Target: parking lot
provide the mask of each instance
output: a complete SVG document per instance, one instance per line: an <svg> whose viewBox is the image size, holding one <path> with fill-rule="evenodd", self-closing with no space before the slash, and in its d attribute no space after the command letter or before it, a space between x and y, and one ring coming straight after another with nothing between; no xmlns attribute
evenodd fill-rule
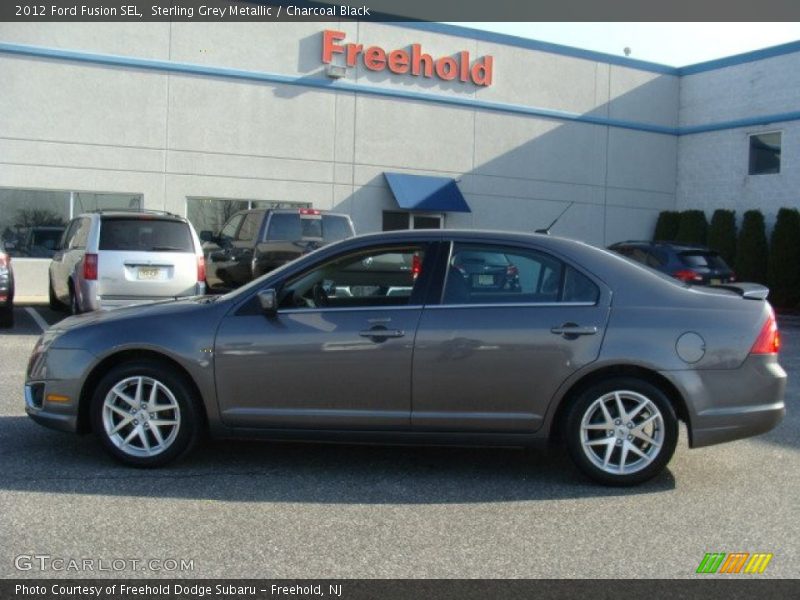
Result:
<svg viewBox="0 0 800 600"><path fill-rule="evenodd" d="M16 327L0 334L0 577L79 576L321 578L536 578L540 577L691 578L706 552L767 552L775 555L762 577L799 577L800 419L798 412L800 357L800 318L781 318L784 345L781 362L790 374L786 418L776 430L759 437L699 450L687 450L685 430L667 473L633 490L604 488L585 481L559 452L527 452L506 449L377 447L233 442L209 442L185 461L159 470L138 470L118 466L91 436L82 437L46 430L25 417L22 394L26 361L42 326L63 317L41 306L16 307ZM158 561L145 570L140 566L93 573L21 567L20 555L96 561ZM191 561L192 570L164 569L165 563Z"/></svg>

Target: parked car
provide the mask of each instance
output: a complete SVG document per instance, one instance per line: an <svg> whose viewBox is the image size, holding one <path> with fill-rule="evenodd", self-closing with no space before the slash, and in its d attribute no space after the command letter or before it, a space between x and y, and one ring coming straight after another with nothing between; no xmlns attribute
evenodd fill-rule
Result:
<svg viewBox="0 0 800 600"><path fill-rule="evenodd" d="M15 290L13 270L11 264L11 256L6 250L3 240L0 238L0 327L12 327L14 322L13 303Z"/></svg>
<svg viewBox="0 0 800 600"><path fill-rule="evenodd" d="M71 221L65 231L49 266L49 296L51 308L69 307L73 314L101 309L118 307L158 300L205 294L205 263L199 238L187 219L166 212L112 210L82 214Z"/></svg>
<svg viewBox="0 0 800 600"><path fill-rule="evenodd" d="M483 444L523 446L561 439L578 468L601 483L623 485L641 483L662 471L676 449L679 419L686 423L691 448L757 435L772 428L783 418L786 375L778 362L779 334L765 288L754 283L702 288L690 286L602 249L551 236L472 231L414 230L361 236L326 246L225 295L188 299L65 319L42 335L30 358L25 387L26 412L42 425L73 432L94 432L113 456L129 465L155 467L185 455L207 430L214 437L377 442ZM504 256L518 268L520 290L486 289L463 277L456 266L460 253Z"/></svg>
<svg viewBox="0 0 800 600"><path fill-rule="evenodd" d="M712 285L732 282L736 280L735 274L718 253L703 246L665 242L627 241L613 244L609 249L636 261L658 270L687 283Z"/></svg>
<svg viewBox="0 0 800 600"><path fill-rule="evenodd" d="M300 256L327 244L354 236L355 232L349 216L307 208L297 209L256 209L238 212L228 220L216 236L209 231L201 231L207 265L207 278L210 288L217 290L229 290L240 286L291 261Z"/></svg>
<svg viewBox="0 0 800 600"><path fill-rule="evenodd" d="M65 230L65 226L34 226L27 229L24 235L22 243L17 247L17 256L36 258L52 258L58 247L62 236Z"/></svg>

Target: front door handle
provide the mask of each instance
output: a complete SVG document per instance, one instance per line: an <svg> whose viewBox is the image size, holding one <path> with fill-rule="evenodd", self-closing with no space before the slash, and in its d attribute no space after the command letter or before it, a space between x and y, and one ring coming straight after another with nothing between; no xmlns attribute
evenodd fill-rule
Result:
<svg viewBox="0 0 800 600"><path fill-rule="evenodd" d="M595 326L581 326L574 323L564 323L563 325L552 327L550 331L554 334L561 335L568 339L586 335L596 335L599 329Z"/></svg>
<svg viewBox="0 0 800 600"><path fill-rule="evenodd" d="M399 338L404 337L405 333L404 331L396 329L389 329L380 326L374 327L368 330L359 331L359 336L364 337L371 338L375 341L382 341L388 338Z"/></svg>

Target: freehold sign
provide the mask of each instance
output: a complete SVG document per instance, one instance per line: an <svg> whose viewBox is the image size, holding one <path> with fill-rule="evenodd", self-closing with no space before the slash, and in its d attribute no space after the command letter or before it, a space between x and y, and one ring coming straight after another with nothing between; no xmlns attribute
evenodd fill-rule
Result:
<svg viewBox="0 0 800 600"><path fill-rule="evenodd" d="M366 47L362 44L350 43L341 43L347 37L344 32L333 30L323 31L322 62L328 64L332 63L335 55L342 55L346 66L352 68L360 62L366 69L378 72L387 70L396 74L439 79L446 81L459 81L485 87L492 85L493 69L493 57L489 55L477 59L473 61L468 51L463 50L454 55L435 58L423 51L420 44L416 43L411 44L410 49L396 49L388 51L378 46L370 46Z"/></svg>

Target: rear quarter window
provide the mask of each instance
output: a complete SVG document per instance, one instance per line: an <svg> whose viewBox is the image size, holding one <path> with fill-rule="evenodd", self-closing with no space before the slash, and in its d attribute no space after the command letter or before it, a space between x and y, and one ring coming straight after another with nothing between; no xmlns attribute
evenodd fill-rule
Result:
<svg viewBox="0 0 800 600"><path fill-rule="evenodd" d="M101 221L99 250L154 252L194 252L194 246L189 226L186 222L167 220L119 218L108 218Z"/></svg>

